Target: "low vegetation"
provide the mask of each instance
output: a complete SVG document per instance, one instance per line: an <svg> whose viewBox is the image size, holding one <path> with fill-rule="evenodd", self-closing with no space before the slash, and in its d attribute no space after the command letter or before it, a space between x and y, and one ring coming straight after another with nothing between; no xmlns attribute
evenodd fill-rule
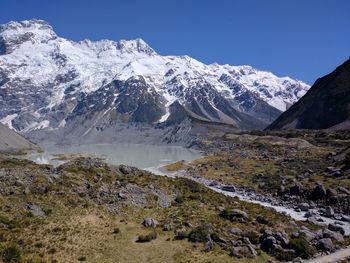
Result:
<svg viewBox="0 0 350 263"><path fill-rule="evenodd" d="M145 258L150 262L233 262L230 256L233 245L246 235L255 244L257 239L247 232L254 228L269 229L275 231L283 231L290 234L298 230L298 224L290 224L290 218L280 214L267 210L260 206L244 202L216 193L197 183L183 178L175 179L156 176L133 168L108 166L98 160L81 158L56 168L45 165L38 165L28 162L4 159L0 161L0 254L4 262L75 262L79 261L94 262L144 262ZM219 215L224 209L231 210L236 208L250 215L248 220L227 220ZM256 248L258 252L249 259L242 257L241 262L267 262L271 256ZM269 222L273 222L272 226L256 225L256 216L264 216ZM152 228L146 227L141 224L145 218L153 218L158 221ZM240 228L241 234L231 232L231 228Z"/></svg>

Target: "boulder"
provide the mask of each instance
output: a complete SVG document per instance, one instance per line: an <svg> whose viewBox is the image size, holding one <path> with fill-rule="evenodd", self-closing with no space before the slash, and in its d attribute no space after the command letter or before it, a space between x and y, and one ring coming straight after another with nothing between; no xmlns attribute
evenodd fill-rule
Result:
<svg viewBox="0 0 350 263"><path fill-rule="evenodd" d="M306 212L304 216L304 217L309 218L310 217L314 217L318 216L318 213L314 210L310 210Z"/></svg>
<svg viewBox="0 0 350 263"><path fill-rule="evenodd" d="M28 195L30 194L30 190L28 186L26 186L23 192L23 194Z"/></svg>
<svg viewBox="0 0 350 263"><path fill-rule="evenodd" d="M288 246L290 239L289 241L289 237L287 233L283 232L278 232L273 235L276 239L279 245L280 244L283 248L284 246L284 248Z"/></svg>
<svg viewBox="0 0 350 263"><path fill-rule="evenodd" d="M214 248L214 243L212 239L210 239L205 243L204 247L204 251L207 252L209 252L213 250Z"/></svg>
<svg viewBox="0 0 350 263"><path fill-rule="evenodd" d="M169 231L173 230L173 228L171 224L164 224L163 229L163 231Z"/></svg>
<svg viewBox="0 0 350 263"><path fill-rule="evenodd" d="M319 250L333 252L335 249L334 245L331 239L329 238L323 238L321 239L317 242L316 247Z"/></svg>
<svg viewBox="0 0 350 263"><path fill-rule="evenodd" d="M341 217L341 221L348 222L350 222L350 217L342 214Z"/></svg>
<svg viewBox="0 0 350 263"><path fill-rule="evenodd" d="M325 188L322 184L318 184L313 190L310 194L309 197L310 200L317 200L324 199L327 195L326 189Z"/></svg>
<svg viewBox="0 0 350 263"><path fill-rule="evenodd" d="M256 218L256 221L260 224L265 224L265 225L269 223L269 222L265 217L259 216Z"/></svg>
<svg viewBox="0 0 350 263"><path fill-rule="evenodd" d="M284 195L288 192L287 191L286 189L283 185L279 187L277 194L280 196Z"/></svg>
<svg viewBox="0 0 350 263"><path fill-rule="evenodd" d="M296 182L293 186L289 188L289 191L290 195L302 195L304 190L304 187L298 182Z"/></svg>
<svg viewBox="0 0 350 263"><path fill-rule="evenodd" d="M237 221L235 220L241 221L245 221L249 219L248 214L245 212L241 210L237 209L234 209L230 210L225 210L220 213L220 216L224 218L228 219L232 221Z"/></svg>
<svg viewBox="0 0 350 263"><path fill-rule="evenodd" d="M328 206L326 208L325 215L328 217L333 217L334 215L334 209L332 207Z"/></svg>
<svg viewBox="0 0 350 263"><path fill-rule="evenodd" d="M249 258L253 258L257 257L257 253L253 246L251 245L244 245L242 246L237 246L233 248L230 254L231 257L243 258L244 257Z"/></svg>
<svg viewBox="0 0 350 263"><path fill-rule="evenodd" d="M19 180L16 180L15 182L15 186L19 187L24 186L24 185L23 181Z"/></svg>
<svg viewBox="0 0 350 263"><path fill-rule="evenodd" d="M302 233L306 241L310 242L311 241L317 238L317 234L316 234L308 229L306 228L304 228L300 230L300 233Z"/></svg>
<svg viewBox="0 0 350 263"><path fill-rule="evenodd" d="M119 167L119 171L123 174L125 175L130 174L131 174L133 170L132 169L131 167L124 165L120 165Z"/></svg>
<svg viewBox="0 0 350 263"><path fill-rule="evenodd" d="M340 226L335 224L329 224L328 227L328 229L335 232L340 232L343 236L345 233L344 229Z"/></svg>
<svg viewBox="0 0 350 263"><path fill-rule="evenodd" d="M29 202L28 202L26 206L27 209L30 210L30 211L34 216L43 217L46 215L45 213L40 206L33 204Z"/></svg>
<svg viewBox="0 0 350 263"><path fill-rule="evenodd" d="M266 252L270 252L274 250L278 247L277 243L277 239L276 241L275 237L271 236L268 236L262 240L261 245L261 249Z"/></svg>
<svg viewBox="0 0 350 263"><path fill-rule="evenodd" d="M339 192L344 193L342 194L350 195L350 191L347 189L343 187L338 187Z"/></svg>
<svg viewBox="0 0 350 263"><path fill-rule="evenodd" d="M235 187L230 185L224 185L226 186L222 186L221 189L221 190L229 192L235 192Z"/></svg>
<svg viewBox="0 0 350 263"><path fill-rule="evenodd" d="M326 192L327 192L327 196L330 197L336 197L338 194L336 190L332 188L328 188Z"/></svg>
<svg viewBox="0 0 350 263"><path fill-rule="evenodd" d="M309 210L310 207L308 203L301 203L297 205L297 206L300 210L305 212Z"/></svg>
<svg viewBox="0 0 350 263"><path fill-rule="evenodd" d="M159 222L156 220L152 218L145 218L142 224L146 227L151 228L155 228L158 226Z"/></svg>
<svg viewBox="0 0 350 263"><path fill-rule="evenodd" d="M325 171L328 173L333 174L338 172L342 170L340 168L329 166L331 167L327 167Z"/></svg>
<svg viewBox="0 0 350 263"><path fill-rule="evenodd" d="M237 235L242 233L242 230L241 229L237 227L234 227L230 229L230 233Z"/></svg>
<svg viewBox="0 0 350 263"><path fill-rule="evenodd" d="M335 232L328 229L324 229L322 233L323 238L329 238L334 241L340 242L344 241L343 235L339 232Z"/></svg>

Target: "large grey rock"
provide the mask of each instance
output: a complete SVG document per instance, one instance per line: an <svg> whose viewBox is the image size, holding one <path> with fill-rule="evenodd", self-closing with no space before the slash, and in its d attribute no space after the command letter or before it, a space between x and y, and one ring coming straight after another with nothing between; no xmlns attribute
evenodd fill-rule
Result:
<svg viewBox="0 0 350 263"><path fill-rule="evenodd" d="M223 186L220 188L224 191L231 192L235 192L235 187L230 185L225 185L227 186Z"/></svg>
<svg viewBox="0 0 350 263"><path fill-rule="evenodd" d="M321 239L317 242L316 247L319 250L333 252L335 249L334 245L331 239L329 238L323 238Z"/></svg>
<svg viewBox="0 0 350 263"><path fill-rule="evenodd" d="M344 231L343 227L340 226L335 224L329 224L328 227L329 230L341 233L343 236L345 233L345 229Z"/></svg>
<svg viewBox="0 0 350 263"><path fill-rule="evenodd" d="M311 206L307 203L300 203L299 205L298 203L298 208L302 211L308 211L310 207Z"/></svg>
<svg viewBox="0 0 350 263"><path fill-rule="evenodd" d="M205 252L209 252L213 250L214 248L214 243L212 239L210 238L205 244L204 246L204 250Z"/></svg>
<svg viewBox="0 0 350 263"><path fill-rule="evenodd" d="M156 220L152 218L148 218L150 217L146 218L145 218L142 224L146 227L151 228L156 228L159 224L160 223Z"/></svg>
<svg viewBox="0 0 350 263"><path fill-rule="evenodd" d="M244 246L239 246L233 247L233 248L230 254L231 257L243 258L244 257L249 258L253 258L257 257L257 253L253 246L251 245L242 245Z"/></svg>
<svg viewBox="0 0 350 263"><path fill-rule="evenodd" d="M33 204L29 202L30 203L27 203L26 207L34 216L43 217L46 215L45 213L40 206Z"/></svg>
<svg viewBox="0 0 350 263"><path fill-rule="evenodd" d="M230 229L230 233L237 235L237 234L241 234L242 232L242 230L241 229L237 227L234 227Z"/></svg>
<svg viewBox="0 0 350 263"><path fill-rule="evenodd" d="M124 165L120 165L119 168L120 172L123 174L127 175L132 173L133 169L129 166Z"/></svg>
<svg viewBox="0 0 350 263"><path fill-rule="evenodd" d="M339 232L335 232L328 229L324 229L322 235L323 233L323 238L329 238L333 240L334 241L340 242L344 241L344 239L343 235Z"/></svg>
<svg viewBox="0 0 350 263"><path fill-rule="evenodd" d="M327 217L333 217L334 215L334 209L332 207L328 206L327 205L325 213Z"/></svg>

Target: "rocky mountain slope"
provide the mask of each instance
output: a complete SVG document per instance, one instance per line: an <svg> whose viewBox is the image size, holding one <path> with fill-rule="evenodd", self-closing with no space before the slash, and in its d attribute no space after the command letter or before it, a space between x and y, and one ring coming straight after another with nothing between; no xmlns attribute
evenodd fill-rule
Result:
<svg viewBox="0 0 350 263"><path fill-rule="evenodd" d="M2 153L7 152L5 153L13 152L11 153L18 152L23 152L23 151L39 149L37 146L30 142L20 135L2 124L0 124L0 153Z"/></svg>
<svg viewBox="0 0 350 263"><path fill-rule="evenodd" d="M309 86L302 82L286 77L277 77L269 72L261 71L248 66L236 66L212 64L207 65L187 56L163 56L158 54L141 39L115 41L105 40L93 42L89 40L75 42L59 37L47 22L40 20L29 20L20 22L10 22L0 26L0 121L22 133L38 130L63 130L67 127L79 127L79 136L87 135L91 131L100 131L117 126L121 123L141 123L151 125L177 123L189 118L212 122L225 123L242 129L262 128L272 121L305 94Z"/></svg>
<svg viewBox="0 0 350 263"><path fill-rule="evenodd" d="M331 73L317 80L305 96L296 103L268 127L268 129L285 129L289 128L306 129L325 129L329 128L340 129L350 129L350 59L349 59Z"/></svg>

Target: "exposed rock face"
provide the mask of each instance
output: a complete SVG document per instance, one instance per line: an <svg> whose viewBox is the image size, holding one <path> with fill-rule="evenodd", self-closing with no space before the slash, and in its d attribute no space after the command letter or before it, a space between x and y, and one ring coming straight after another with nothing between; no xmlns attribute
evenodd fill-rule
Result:
<svg viewBox="0 0 350 263"><path fill-rule="evenodd" d="M308 92L300 100L284 113L267 128L270 129L286 129L290 128L303 129L325 129L329 128L338 129L350 129L349 113L350 95L350 60L347 60L346 62L337 68L331 73L317 80Z"/></svg>
<svg viewBox="0 0 350 263"><path fill-rule="evenodd" d="M39 148L34 144L27 140L23 137L14 131L5 126L0 123L0 152L21 152L29 150L38 150Z"/></svg>
<svg viewBox="0 0 350 263"><path fill-rule="evenodd" d="M123 40L117 42L106 40L94 42L86 40L77 43L58 36L47 22L39 20L30 20L19 22L11 22L0 26L0 105L2 109L0 116L1 122L23 133L40 130L62 129L70 132L72 128L80 126L82 136L94 131L102 132L110 127L119 127L120 123L140 123L154 126L159 123L168 125L181 122L189 117L204 121L229 124L244 129L252 129L263 128L302 96L310 87L304 83L287 77L279 78L269 72L260 71L248 66L236 66L212 64L207 65L187 56L162 56L158 54L141 39L127 41Z"/></svg>

